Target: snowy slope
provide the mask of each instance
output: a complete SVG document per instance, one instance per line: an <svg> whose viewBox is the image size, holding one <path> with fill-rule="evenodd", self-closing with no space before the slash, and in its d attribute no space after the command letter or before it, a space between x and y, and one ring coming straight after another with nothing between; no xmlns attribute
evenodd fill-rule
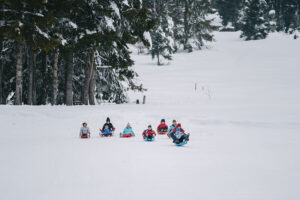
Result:
<svg viewBox="0 0 300 200"><path fill-rule="evenodd" d="M121 199L140 200L168 199L211 200L298 200L300 196L298 189L300 182L300 137L299 133L300 127L300 75L299 62L300 42L280 34L271 35L267 40L246 42L240 40L237 33L216 33L217 42L213 43L209 49L189 54L183 53L176 54L170 65L157 67L150 56L134 55L136 62L135 67L147 89L147 105L126 104L122 105L80 106L71 107L59 106L55 107L45 106L28 107L0 106L0 200L37 200L70 199L74 200L89 199L117 200ZM160 118L165 118L169 124L172 119L178 119L186 130L191 133L191 141L185 147L177 147L165 136L160 136L154 143L145 143L141 137L141 133L149 123L157 127ZM128 139L112 138L101 138L96 134L108 115L119 132L130 121L138 137ZM81 141L78 137L80 125L83 121L87 122L92 131L92 139ZM141 99L142 95L131 93L130 96L133 103L137 97Z"/></svg>

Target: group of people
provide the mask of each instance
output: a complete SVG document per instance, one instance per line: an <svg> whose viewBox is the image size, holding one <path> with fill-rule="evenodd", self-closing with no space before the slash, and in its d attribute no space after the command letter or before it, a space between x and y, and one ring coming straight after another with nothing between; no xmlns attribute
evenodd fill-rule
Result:
<svg viewBox="0 0 300 200"><path fill-rule="evenodd" d="M189 134L186 134L184 130L182 128L180 123L179 123L175 120L172 121L172 124L169 128L164 119L163 118L157 128L157 133L159 134L167 134L169 138L173 138L173 143L177 144L181 143L185 141L189 141ZM100 129L101 133L101 136L112 136L114 133L115 129L110 120L110 118L107 118L105 124L104 124L102 129ZM151 140L155 138L156 134L156 132L153 130L151 124L150 126L149 124L147 129L143 131L142 135L145 140ZM135 134L130 124L128 123L124 129L123 132L120 133L120 137L130 137L135 136ZM80 136L83 137L89 137L90 135L90 130L88 127L86 122L84 122L83 125L80 130Z"/></svg>

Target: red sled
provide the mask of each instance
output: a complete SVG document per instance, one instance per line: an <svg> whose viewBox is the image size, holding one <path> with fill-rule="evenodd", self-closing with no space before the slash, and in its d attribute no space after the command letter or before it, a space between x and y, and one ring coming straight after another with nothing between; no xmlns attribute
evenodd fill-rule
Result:
<svg viewBox="0 0 300 200"><path fill-rule="evenodd" d="M132 134L124 134L120 133L120 137L123 138L129 138L135 136Z"/></svg>
<svg viewBox="0 0 300 200"><path fill-rule="evenodd" d="M159 135L164 135L168 133L169 132L158 132Z"/></svg>
<svg viewBox="0 0 300 200"><path fill-rule="evenodd" d="M90 137L89 133L88 135L81 135L80 138L85 139L91 138Z"/></svg>

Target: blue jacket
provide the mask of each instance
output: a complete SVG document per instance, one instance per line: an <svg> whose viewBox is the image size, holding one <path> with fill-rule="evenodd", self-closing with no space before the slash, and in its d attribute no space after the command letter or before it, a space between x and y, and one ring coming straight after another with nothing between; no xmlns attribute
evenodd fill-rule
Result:
<svg viewBox="0 0 300 200"><path fill-rule="evenodd" d="M169 133L170 135L173 131L175 127L173 124L169 127Z"/></svg>
<svg viewBox="0 0 300 200"><path fill-rule="evenodd" d="M131 129L133 128L126 128L123 130L123 134L127 135L132 134L134 134L133 130Z"/></svg>

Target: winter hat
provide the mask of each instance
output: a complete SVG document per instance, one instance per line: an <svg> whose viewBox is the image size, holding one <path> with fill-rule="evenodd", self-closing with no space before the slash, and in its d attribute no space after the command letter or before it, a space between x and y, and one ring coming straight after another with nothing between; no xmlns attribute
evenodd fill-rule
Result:
<svg viewBox="0 0 300 200"><path fill-rule="evenodd" d="M181 127L181 125L182 124L178 123L177 127Z"/></svg>
<svg viewBox="0 0 300 200"><path fill-rule="evenodd" d="M128 122L127 127L131 127L130 122L129 124Z"/></svg>
<svg viewBox="0 0 300 200"><path fill-rule="evenodd" d="M173 120L173 122L176 122L176 120Z"/></svg>
<svg viewBox="0 0 300 200"><path fill-rule="evenodd" d="M148 128L152 128L152 126L150 125L148 125Z"/></svg>
<svg viewBox="0 0 300 200"><path fill-rule="evenodd" d="M161 122L165 122L165 119L161 119Z"/></svg>
<svg viewBox="0 0 300 200"><path fill-rule="evenodd" d="M107 116L106 122L110 122L110 118L108 117Z"/></svg>

